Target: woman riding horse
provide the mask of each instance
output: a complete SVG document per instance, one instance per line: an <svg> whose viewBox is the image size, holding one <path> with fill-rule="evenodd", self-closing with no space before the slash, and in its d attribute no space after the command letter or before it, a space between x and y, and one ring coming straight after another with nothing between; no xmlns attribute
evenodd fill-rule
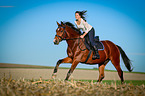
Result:
<svg viewBox="0 0 145 96"><path fill-rule="evenodd" d="M87 11L76 11L75 13L75 17L76 19L75 24L76 24L78 29L83 29L81 30L85 33L79 37L81 38L85 38L83 37L88 38L89 38L90 43L92 48L93 48L93 55L92 59L94 60L95 59L99 59L100 57L98 51L97 42L96 44L94 40L95 32L95 31L93 27L87 23L85 17L84 16Z"/></svg>
<svg viewBox="0 0 145 96"><path fill-rule="evenodd" d="M100 57L100 59L97 59L93 60L92 58L94 55L92 52L87 61L88 62L85 62L87 58L90 51L90 50L86 49L86 46L85 46L84 42L84 38L81 37L83 37L87 34L91 34L95 31L91 31L89 30L93 30L91 26L85 28L90 28L83 34L85 35L80 35L80 31L76 28L71 23L67 22L65 23L63 22L62 21L60 25L57 21L58 28L56 30L56 34L54 39L53 42L58 45L61 41L66 40L67 46L68 44L67 51L67 57L63 58L64 59L59 59L54 69L52 76L52 78L56 77L56 76L58 69L59 65L63 63L70 63L72 64L70 69L68 72L65 80L68 80L70 76L79 63L83 63L91 65L98 64L99 68L99 75L98 82L101 82L105 75L104 76L104 71L105 67L110 60L116 69L120 78L122 83L124 82L123 73L123 72L120 66L120 53L122 57L125 65L127 69L131 72L132 71L130 59L128 58L126 54L121 47L108 40L100 41L104 46L104 50L99 51ZM76 20L77 18L79 22L76 21L76 23L83 23L79 25L85 24L84 27L87 25L88 25L85 21L80 18L81 22L80 22L78 17L76 16ZM83 50L81 49L85 49L87 50ZM85 30L87 30L86 29L82 29ZM92 39L91 39L92 41L94 40ZM93 35L92 38L94 37ZM76 14L77 15L77 11ZM81 26L80 28L82 28Z"/></svg>

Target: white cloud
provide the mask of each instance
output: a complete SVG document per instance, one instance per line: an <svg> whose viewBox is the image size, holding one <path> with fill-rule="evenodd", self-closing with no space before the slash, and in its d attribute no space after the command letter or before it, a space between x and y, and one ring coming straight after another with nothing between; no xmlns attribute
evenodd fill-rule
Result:
<svg viewBox="0 0 145 96"><path fill-rule="evenodd" d="M5 8L14 7L16 6L0 6L0 7Z"/></svg>

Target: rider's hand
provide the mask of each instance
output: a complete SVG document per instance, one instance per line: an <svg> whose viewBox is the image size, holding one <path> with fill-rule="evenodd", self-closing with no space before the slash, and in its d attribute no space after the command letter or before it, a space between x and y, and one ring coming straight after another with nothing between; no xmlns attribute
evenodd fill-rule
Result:
<svg viewBox="0 0 145 96"><path fill-rule="evenodd" d="M83 34L82 36L81 34L80 38L84 38Z"/></svg>

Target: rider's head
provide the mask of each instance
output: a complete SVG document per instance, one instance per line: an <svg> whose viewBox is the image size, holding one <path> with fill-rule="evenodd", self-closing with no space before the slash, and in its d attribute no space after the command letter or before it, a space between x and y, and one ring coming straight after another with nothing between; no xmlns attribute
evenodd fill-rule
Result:
<svg viewBox="0 0 145 96"><path fill-rule="evenodd" d="M79 20L81 18L85 20L86 22L85 15L87 14L84 14L88 11L77 11L76 10L75 15L76 20Z"/></svg>

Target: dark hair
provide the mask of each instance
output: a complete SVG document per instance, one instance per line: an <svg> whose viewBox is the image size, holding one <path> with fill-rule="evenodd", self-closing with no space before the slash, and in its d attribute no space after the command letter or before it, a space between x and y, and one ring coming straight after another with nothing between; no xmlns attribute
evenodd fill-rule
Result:
<svg viewBox="0 0 145 96"><path fill-rule="evenodd" d="M85 11L77 11L74 13L78 13L81 17L82 19L86 21L85 15L87 14L84 14L88 11L87 10Z"/></svg>

